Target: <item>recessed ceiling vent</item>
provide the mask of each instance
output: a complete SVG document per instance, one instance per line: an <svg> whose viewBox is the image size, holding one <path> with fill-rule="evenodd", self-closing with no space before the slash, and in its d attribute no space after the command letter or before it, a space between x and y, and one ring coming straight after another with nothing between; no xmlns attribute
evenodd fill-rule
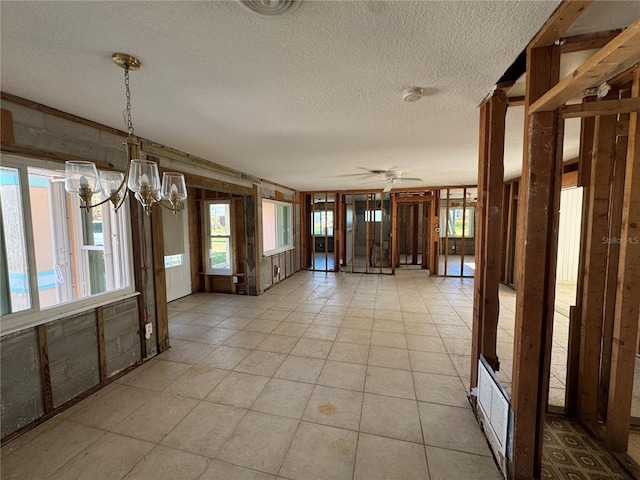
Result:
<svg viewBox="0 0 640 480"><path fill-rule="evenodd" d="M237 0L241 5L253 13L263 16L271 17L290 13L296 10L299 6L302 0Z"/></svg>

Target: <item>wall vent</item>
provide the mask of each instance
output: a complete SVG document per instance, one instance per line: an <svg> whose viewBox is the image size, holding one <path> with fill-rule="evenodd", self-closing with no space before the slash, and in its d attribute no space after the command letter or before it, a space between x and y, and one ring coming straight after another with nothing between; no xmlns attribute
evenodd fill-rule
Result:
<svg viewBox="0 0 640 480"><path fill-rule="evenodd" d="M509 409L509 401L505 391L500 384L497 378L482 356L479 361L478 372L478 403L485 421L485 433L490 437L490 443L498 448L503 457L506 456L506 451L508 435Z"/></svg>

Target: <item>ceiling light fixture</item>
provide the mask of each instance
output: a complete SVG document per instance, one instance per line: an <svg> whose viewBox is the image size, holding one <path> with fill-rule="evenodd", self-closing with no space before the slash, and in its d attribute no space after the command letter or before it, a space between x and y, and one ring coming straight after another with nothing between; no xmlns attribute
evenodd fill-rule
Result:
<svg viewBox="0 0 640 480"><path fill-rule="evenodd" d="M253 13L263 16L271 17L291 13L299 7L301 0L237 0L241 5Z"/></svg>
<svg viewBox="0 0 640 480"><path fill-rule="evenodd" d="M416 102L425 95L425 90L420 87L408 87L402 91L402 97L405 102Z"/></svg>
<svg viewBox="0 0 640 480"><path fill-rule="evenodd" d="M140 159L140 143L134 132L131 116L131 98L129 86L129 72L140 69L142 63L133 56L121 53L114 53L112 57L113 62L124 69L126 98L125 120L129 137L122 143L126 146L127 163L125 172L107 171L98 172L94 163L86 161L67 161L65 171L65 191L79 195L82 201L80 207L86 209L90 209L111 201L117 212L127 196L127 188L133 192L146 211L147 215L151 213L151 207L156 203L177 213L181 202L187 198L187 193L184 175L176 172L164 172L161 183L157 164L151 161ZM94 204L90 203L93 196L103 192L104 200ZM167 200L172 206L165 206L160 200Z"/></svg>

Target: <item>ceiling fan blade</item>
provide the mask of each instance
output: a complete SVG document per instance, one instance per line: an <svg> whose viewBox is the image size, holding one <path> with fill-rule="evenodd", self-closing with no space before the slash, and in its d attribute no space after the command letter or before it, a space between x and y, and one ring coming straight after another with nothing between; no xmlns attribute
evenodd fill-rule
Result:
<svg viewBox="0 0 640 480"><path fill-rule="evenodd" d="M391 191L392 187L392 183L389 182L385 187L383 190L383 193L386 193Z"/></svg>
<svg viewBox="0 0 640 480"><path fill-rule="evenodd" d="M335 175L336 178L349 177L362 177L373 176L376 174L370 173L356 173L354 174L349 174Z"/></svg>
<svg viewBox="0 0 640 480"><path fill-rule="evenodd" d="M400 180L405 181L424 181L420 178L414 177L401 177Z"/></svg>

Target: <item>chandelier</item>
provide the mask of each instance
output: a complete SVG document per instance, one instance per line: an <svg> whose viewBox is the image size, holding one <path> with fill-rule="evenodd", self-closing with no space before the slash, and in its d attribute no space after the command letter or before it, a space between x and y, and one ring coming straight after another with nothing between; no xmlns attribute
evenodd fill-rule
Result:
<svg viewBox="0 0 640 480"><path fill-rule="evenodd" d="M95 163L87 161L66 161L65 166L65 190L70 193L79 195L81 199L81 208L90 209L111 201L117 212L127 196L127 188L134 193L135 197L142 205L148 216L154 204L158 204L177 213L183 200L187 199L187 193L184 175L176 172L164 172L161 181L157 164L151 161L140 159L140 143L134 132L131 116L131 98L129 84L129 72L140 69L141 63L136 57L122 53L114 53L112 57L113 62L124 69L126 98L125 120L129 137L122 143L126 146L127 163L125 172L109 171L98 172ZM102 193L104 200L91 205L92 196ZM169 202L170 206L163 205L162 200Z"/></svg>

